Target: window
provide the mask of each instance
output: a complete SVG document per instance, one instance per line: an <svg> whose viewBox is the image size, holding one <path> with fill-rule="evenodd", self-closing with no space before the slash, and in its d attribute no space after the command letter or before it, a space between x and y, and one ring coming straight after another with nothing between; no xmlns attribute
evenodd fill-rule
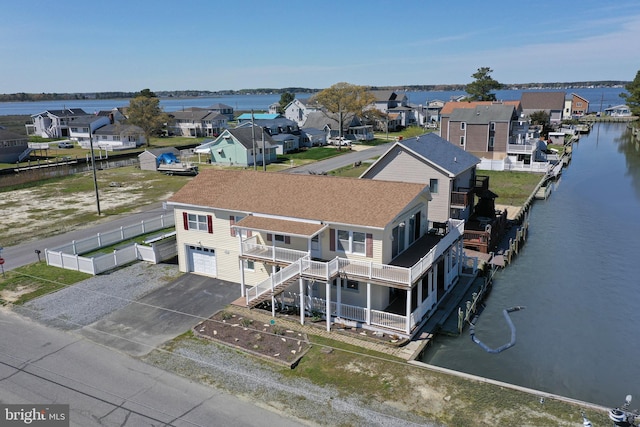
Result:
<svg viewBox="0 0 640 427"><path fill-rule="evenodd" d="M466 128L466 124L465 122L461 122L460 124L460 128L461 130L465 130Z"/></svg>
<svg viewBox="0 0 640 427"><path fill-rule="evenodd" d="M490 131L495 131L495 122L491 122L490 125Z"/></svg>
<svg viewBox="0 0 640 427"><path fill-rule="evenodd" d="M576 103L576 107L582 107L583 105L584 104L580 101L577 101Z"/></svg>
<svg viewBox="0 0 640 427"><path fill-rule="evenodd" d="M193 230L208 231L207 215L188 214L188 229Z"/></svg>
<svg viewBox="0 0 640 427"><path fill-rule="evenodd" d="M489 148L493 148L494 146L494 136L490 136L489 139Z"/></svg>
<svg viewBox="0 0 640 427"><path fill-rule="evenodd" d="M462 136L460 138L460 145L463 146L465 145L465 138L466 137Z"/></svg>
<svg viewBox="0 0 640 427"><path fill-rule="evenodd" d="M343 251L348 253L363 254L363 256L366 252L366 234L362 232L358 232L343 230L337 230L338 244L338 250Z"/></svg>
<svg viewBox="0 0 640 427"><path fill-rule="evenodd" d="M280 242L285 242L285 236L283 235L275 234L274 237L275 241Z"/></svg>
<svg viewBox="0 0 640 427"><path fill-rule="evenodd" d="M437 194L438 192L438 179L430 179L429 186L430 192L433 194Z"/></svg>
<svg viewBox="0 0 640 427"><path fill-rule="evenodd" d="M359 289L359 282L354 280L346 280L344 278L341 282L341 287L342 289L346 289L354 291L358 291ZM332 286L336 287L337 285L337 280L339 279L334 279L332 282Z"/></svg>
<svg viewBox="0 0 640 427"><path fill-rule="evenodd" d="M255 270L255 266L254 261L246 260L243 261L244 269L246 270L253 271Z"/></svg>

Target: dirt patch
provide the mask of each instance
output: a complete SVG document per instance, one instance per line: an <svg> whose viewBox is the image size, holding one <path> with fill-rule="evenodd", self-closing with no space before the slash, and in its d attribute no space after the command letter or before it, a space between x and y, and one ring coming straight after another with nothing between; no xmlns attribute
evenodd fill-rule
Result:
<svg viewBox="0 0 640 427"><path fill-rule="evenodd" d="M278 326L275 322L264 323L250 317L224 311L220 311L207 320L197 325L193 329L196 335L242 350L263 358L293 367L308 350L311 346L305 334Z"/></svg>
<svg viewBox="0 0 640 427"><path fill-rule="evenodd" d="M4 304L11 304L18 300L22 295L28 294L36 290L37 290L38 286L34 284L28 285L22 285L18 286L14 289L4 289L0 291L0 300L4 306Z"/></svg>

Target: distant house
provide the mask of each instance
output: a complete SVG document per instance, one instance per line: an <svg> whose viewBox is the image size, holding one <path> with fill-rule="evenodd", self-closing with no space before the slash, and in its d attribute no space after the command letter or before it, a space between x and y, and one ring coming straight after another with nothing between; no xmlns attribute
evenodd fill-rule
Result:
<svg viewBox="0 0 640 427"><path fill-rule="evenodd" d="M90 115L80 108L70 108L61 110L48 110L31 116L32 123L25 125L28 136L29 135L39 136L45 138L69 138L71 124L76 118L89 116Z"/></svg>
<svg viewBox="0 0 640 427"><path fill-rule="evenodd" d="M632 114L628 105L619 105L611 107L605 109L604 111L604 115L606 116L617 117L630 117Z"/></svg>
<svg viewBox="0 0 640 427"><path fill-rule="evenodd" d="M273 120L282 117L280 114L274 113L276 114L270 113L244 113L237 117L238 124L240 124L257 120Z"/></svg>
<svg viewBox="0 0 640 427"><path fill-rule="evenodd" d="M90 115L74 118L69 121L69 139L77 141L82 147L85 142L88 146L90 142L90 137L97 129L110 124L110 119L108 116Z"/></svg>
<svg viewBox="0 0 640 427"><path fill-rule="evenodd" d="M328 144L326 132L320 129L312 128L302 128L301 133L300 146L304 147L321 146Z"/></svg>
<svg viewBox="0 0 640 427"><path fill-rule="evenodd" d="M177 148L173 147L164 147L162 148L148 149L138 155L141 170L157 171L158 163L158 158L163 154L169 153L173 155L178 158L180 157L180 152Z"/></svg>
<svg viewBox="0 0 640 427"><path fill-rule="evenodd" d="M303 126L305 128L321 129L326 133L327 139L338 137L342 134L342 136L352 140L364 140L366 141L374 139L373 126L363 124L354 114L348 114L343 118L342 129L342 133L340 130L339 115L334 113L318 112L310 112Z"/></svg>
<svg viewBox="0 0 640 427"><path fill-rule="evenodd" d="M12 132L0 127L0 163L16 163L29 155L30 149L28 145L28 138L29 137Z"/></svg>
<svg viewBox="0 0 640 427"><path fill-rule="evenodd" d="M123 109L121 108L114 108L111 110L103 110L99 111L94 115L101 116L105 116L109 118L110 122L111 123L115 123L123 121L127 119L123 113Z"/></svg>
<svg viewBox="0 0 640 427"><path fill-rule="evenodd" d="M215 140L202 144L194 149L195 153L200 155L204 154L209 156L212 164L228 166L243 166L247 167L256 164L271 163L277 160L276 145L271 136L259 126L245 127L230 129L225 129Z"/></svg>
<svg viewBox="0 0 640 427"><path fill-rule="evenodd" d="M400 92L400 93L390 90L372 90L370 92L374 95L375 100L372 106L379 111L385 114L394 115L399 122L399 127L405 127L417 123L417 120L413 110L408 104L408 99L405 93Z"/></svg>
<svg viewBox="0 0 640 427"><path fill-rule="evenodd" d="M564 108L565 92L522 92L521 99L522 111L526 117L530 117L532 113L542 111L549 115L549 120L551 125L559 125L564 118L563 110Z"/></svg>
<svg viewBox="0 0 640 427"><path fill-rule="evenodd" d="M298 126L302 126L305 122L309 114L313 112L321 112L321 106L307 98L303 99L298 99L296 98L290 103L286 106L284 112L284 116L288 119L296 122Z"/></svg>
<svg viewBox="0 0 640 427"><path fill-rule="evenodd" d="M202 109L193 108L183 111L176 111L169 114L174 121L173 128L176 135L191 137L213 137L219 135L227 126L228 119L226 115Z"/></svg>
<svg viewBox="0 0 640 427"><path fill-rule="evenodd" d="M93 141L96 146L102 148L109 150L122 150L135 148L146 144L146 141L143 129L137 126L118 123L105 125L95 131ZM81 148L90 148L88 139L80 142Z"/></svg>
<svg viewBox="0 0 640 427"><path fill-rule="evenodd" d="M480 163L480 159L449 142L434 133L429 133L413 138L399 141L395 143L362 174L359 178L418 183L423 184L429 188L432 199L429 204L429 222L443 222L451 218L468 220L472 212L474 203L474 190L476 178L476 166Z"/></svg>
<svg viewBox="0 0 640 427"><path fill-rule="evenodd" d="M271 104L270 104L268 108L268 113L271 114L279 114L279 110L280 106L279 102L275 102Z"/></svg>
<svg viewBox="0 0 640 427"><path fill-rule="evenodd" d="M578 118L588 113L589 109L589 101L583 97L575 93L571 93L567 98L570 103L571 118Z"/></svg>
<svg viewBox="0 0 640 427"><path fill-rule="evenodd" d="M206 108L207 111L220 114L224 116L229 120L233 120L234 118L234 111L233 107L221 103L217 103L210 106Z"/></svg>

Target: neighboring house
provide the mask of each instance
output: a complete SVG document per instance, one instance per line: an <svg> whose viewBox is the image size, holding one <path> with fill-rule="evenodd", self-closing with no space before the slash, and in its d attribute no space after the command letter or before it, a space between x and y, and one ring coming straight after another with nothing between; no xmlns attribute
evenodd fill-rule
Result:
<svg viewBox="0 0 640 427"><path fill-rule="evenodd" d="M244 113L237 117L238 126L239 124L250 122L257 120L273 120L282 117L280 114L262 113Z"/></svg>
<svg viewBox="0 0 640 427"><path fill-rule="evenodd" d="M308 115L313 112L321 112L321 107L318 103L312 102L309 98L301 99L296 98L290 103L285 107L284 116L288 119L296 122L300 127L304 124L307 119Z"/></svg>
<svg viewBox="0 0 640 427"><path fill-rule="evenodd" d="M168 153L173 155L178 158L180 157L180 152L177 148L173 147L164 147L162 148L146 149L145 151L138 155L139 162L141 170L157 171L158 165L158 158L162 155Z"/></svg>
<svg viewBox="0 0 640 427"><path fill-rule="evenodd" d="M441 100L435 99L437 100L428 101L426 108L427 108L427 112L428 122L433 123L439 123L441 118L441 112L444 106L445 102Z"/></svg>
<svg viewBox="0 0 640 427"><path fill-rule="evenodd" d="M480 159L433 133L428 133L417 137L396 142L362 174L359 178L392 181L420 183L429 188L432 199L429 204L429 215L428 219L431 223L436 222L445 222L450 218L468 220L473 210L476 175L476 166L480 163Z"/></svg>
<svg viewBox="0 0 640 427"><path fill-rule="evenodd" d="M277 160L276 147L274 142L271 136L259 126L252 127L245 127L230 129L225 129L215 140L202 144L194 149L194 153L199 155L204 154L208 155L212 164L228 166L254 166L254 148L255 150L255 165L262 165L265 161L267 165Z"/></svg>
<svg viewBox="0 0 640 427"><path fill-rule="evenodd" d="M340 132L339 115L334 113L320 112L310 112L303 126L305 128L313 128L323 130L326 134L327 140L337 137L341 135L352 140L364 140L366 141L374 139L373 126L363 124L354 114L347 114L343 117L342 132Z"/></svg>
<svg viewBox="0 0 640 427"><path fill-rule="evenodd" d="M268 113L271 114L279 114L279 110L280 106L279 102L275 102L271 104L270 104L268 108Z"/></svg>
<svg viewBox="0 0 640 427"><path fill-rule="evenodd" d="M327 145L328 141L326 132L320 129L312 128L302 128L300 131L300 145L303 147L322 146Z"/></svg>
<svg viewBox="0 0 640 427"><path fill-rule="evenodd" d="M234 118L234 111L233 107L230 106L225 104L219 103L211 105L207 109L207 111L220 114L224 116L229 120L233 120Z"/></svg>
<svg viewBox="0 0 640 427"><path fill-rule="evenodd" d="M45 138L68 138L70 135L70 123L77 118L89 116L84 110L77 108L72 109L54 110L48 110L31 116L32 123L25 125L28 136L39 136Z"/></svg>
<svg viewBox="0 0 640 427"><path fill-rule="evenodd" d="M146 140L143 129L137 126L123 124L116 122L97 129L94 133L93 141L95 146L109 150L122 150L134 148L142 146L146 144ZM80 142L81 148L90 148L89 140Z"/></svg>
<svg viewBox="0 0 640 427"><path fill-rule="evenodd" d="M277 154L284 154L299 149L300 145L300 130L294 121L278 116L277 118L271 119L263 119L257 118L252 121L244 121L235 128L251 128L252 124L260 127L266 131L271 136L273 143L277 148Z"/></svg>
<svg viewBox="0 0 640 427"><path fill-rule="evenodd" d="M513 104L497 102L459 102L461 108L456 108L449 114L445 114L445 109L451 102L444 105L440 132L443 138L465 150L479 157L496 158L503 158L507 152L507 147L510 142L512 134L512 123L516 122L519 117Z"/></svg>
<svg viewBox="0 0 640 427"><path fill-rule="evenodd" d="M572 93L566 97L570 104L571 118L578 118L588 113L589 109L589 101L581 96L574 93Z"/></svg>
<svg viewBox="0 0 640 427"><path fill-rule="evenodd" d="M372 107L385 114L394 114L399 122L399 127L405 127L417 123L417 119L413 108L408 105L408 99L405 93L397 93L391 90L373 90L369 91L374 95L375 99ZM382 124L381 122L378 124L379 128ZM390 124L390 129L392 129Z"/></svg>
<svg viewBox="0 0 640 427"><path fill-rule="evenodd" d="M176 135L191 137L214 137L220 134L227 126L227 116L214 112L202 109L193 108L183 111L176 111L169 114L174 121L173 128Z"/></svg>
<svg viewBox="0 0 640 427"><path fill-rule="evenodd" d="M393 333L405 337L411 337L436 310L438 305L460 280L466 261L462 244L464 221L450 219L440 235L428 233L428 213L429 191L421 184L308 175L208 169L202 172L169 199L175 211L179 269L238 283L247 306L297 307L303 324L305 314L325 316L328 330L334 322Z"/></svg>
<svg viewBox="0 0 640 427"><path fill-rule="evenodd" d="M604 115L606 116L617 117L630 117L632 114L628 105L619 105L617 106L609 107L604 110Z"/></svg>
<svg viewBox="0 0 640 427"><path fill-rule="evenodd" d="M108 116L90 115L87 116L79 117L69 120L69 139L76 141L82 146L89 145L91 136L97 129L110 124L110 120Z"/></svg>
<svg viewBox="0 0 640 427"><path fill-rule="evenodd" d="M111 124L112 123L118 123L123 121L127 119L126 118L122 112L122 108L114 108L111 110L102 110L97 112L96 115L99 116L105 116L109 118Z"/></svg>
<svg viewBox="0 0 640 427"><path fill-rule="evenodd" d="M534 112L543 111L549 115L549 120L551 125L559 125L563 119L563 113L565 96L565 92L537 92L523 92L521 96L521 101L522 111L526 117L530 117Z"/></svg>
<svg viewBox="0 0 640 427"><path fill-rule="evenodd" d="M24 135L20 135L0 127L0 163L15 163L28 157L31 150L28 144L28 137Z"/></svg>

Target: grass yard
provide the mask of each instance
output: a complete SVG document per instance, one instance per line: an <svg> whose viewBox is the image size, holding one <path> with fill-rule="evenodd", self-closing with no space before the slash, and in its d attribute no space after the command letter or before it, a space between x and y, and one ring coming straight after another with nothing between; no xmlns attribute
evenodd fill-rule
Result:
<svg viewBox="0 0 640 427"><path fill-rule="evenodd" d="M44 260L43 261L14 269L5 273L4 277L0 277L0 305L15 304L22 304L30 300L49 293L54 292L67 286L89 278L91 275L81 272L48 266Z"/></svg>
<svg viewBox="0 0 640 427"><path fill-rule="evenodd" d="M542 174L537 174L525 172L507 171L488 171L482 170L477 172L477 176L490 176L489 184L490 190L499 195L495 202L498 204L516 206L522 206L526 201L542 178Z"/></svg>

